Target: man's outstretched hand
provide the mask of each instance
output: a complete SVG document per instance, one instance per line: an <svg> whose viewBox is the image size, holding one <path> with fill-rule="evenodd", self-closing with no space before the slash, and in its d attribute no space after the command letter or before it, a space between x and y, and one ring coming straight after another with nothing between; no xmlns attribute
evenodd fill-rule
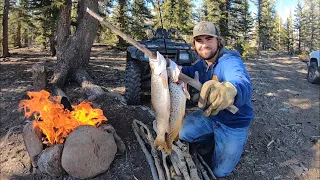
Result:
<svg viewBox="0 0 320 180"><path fill-rule="evenodd" d="M218 114L218 112L225 109L234 103L235 96L237 95L237 89L229 82L224 82L220 83L218 80L214 79L208 81L204 83L201 89L200 96L198 103L199 108L205 109L204 110L204 115L208 117L210 115L214 115Z"/></svg>

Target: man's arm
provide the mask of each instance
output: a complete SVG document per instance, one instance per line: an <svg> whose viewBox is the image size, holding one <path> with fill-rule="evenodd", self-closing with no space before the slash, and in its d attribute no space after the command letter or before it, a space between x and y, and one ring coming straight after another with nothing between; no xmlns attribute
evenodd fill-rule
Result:
<svg viewBox="0 0 320 180"><path fill-rule="evenodd" d="M223 81L226 81L231 83L237 90L237 94L235 98L234 105L238 107L240 107L244 105L251 97L252 91L252 87L250 82L250 78L243 63L242 63L241 59L237 58L231 58L226 61L225 62L225 66L223 69L223 78L222 76Z"/></svg>
<svg viewBox="0 0 320 180"><path fill-rule="evenodd" d="M199 71L201 64L200 64L201 62L200 61L195 64L190 66L182 66L182 73L183 73L192 78L194 78L195 74L196 71L200 72Z"/></svg>

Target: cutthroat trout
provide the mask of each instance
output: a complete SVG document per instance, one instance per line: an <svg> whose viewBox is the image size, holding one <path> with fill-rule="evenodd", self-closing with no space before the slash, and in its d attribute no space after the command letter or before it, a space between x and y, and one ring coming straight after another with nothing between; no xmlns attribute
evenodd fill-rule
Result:
<svg viewBox="0 0 320 180"><path fill-rule="evenodd" d="M157 59L149 59L149 63L151 70L151 101L153 109L155 113L156 120L157 126L157 136L154 142L154 146L158 146L159 151L160 150L169 148L167 146L165 135L168 129L169 124L170 106L170 99L168 81L168 76L166 68L167 63L164 57L157 51Z"/></svg>

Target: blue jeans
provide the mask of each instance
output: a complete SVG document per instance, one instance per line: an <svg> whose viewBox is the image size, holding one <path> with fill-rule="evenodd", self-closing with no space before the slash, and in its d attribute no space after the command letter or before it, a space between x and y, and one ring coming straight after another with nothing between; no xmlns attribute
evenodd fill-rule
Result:
<svg viewBox="0 0 320 180"><path fill-rule="evenodd" d="M239 161L243 152L247 139L248 127L242 128L232 128L228 127L221 123L217 121L216 122L209 118L204 116L202 110L199 110L192 113L185 118L179 134L180 139L188 142L209 143L214 144L214 151L212 157L212 167L213 172L217 177L221 177L229 175L233 170Z"/></svg>

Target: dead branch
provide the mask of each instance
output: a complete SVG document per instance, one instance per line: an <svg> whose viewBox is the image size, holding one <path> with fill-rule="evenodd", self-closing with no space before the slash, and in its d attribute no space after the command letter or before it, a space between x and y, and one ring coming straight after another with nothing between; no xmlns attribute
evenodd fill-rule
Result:
<svg viewBox="0 0 320 180"><path fill-rule="evenodd" d="M166 152L162 151L161 150L162 154L162 158L163 166L164 166L167 178L167 180L171 180L170 172L167 164L166 158L169 156Z"/></svg>
<svg viewBox="0 0 320 180"><path fill-rule="evenodd" d="M135 119L134 120L133 122L140 125L140 126L144 128L144 129L147 133L146 135L143 130L143 134L144 132L143 136L149 141L149 145L151 146L151 153L154 159L156 168L158 172L159 178L161 180L165 180L165 178L163 170L160 164L160 158L158 157L157 150L155 148L154 143L154 139L148 127L143 123L142 122Z"/></svg>
<svg viewBox="0 0 320 180"><path fill-rule="evenodd" d="M138 133L139 129L136 122L134 121L133 120L132 127L132 128L139 144L147 159L147 161L150 167L153 178L153 180L157 180L159 179L157 173L156 167L155 166L154 161L151 155L145 146L144 142L143 141L139 135Z"/></svg>
<svg viewBox="0 0 320 180"><path fill-rule="evenodd" d="M181 176L181 173L178 167L178 162L176 161L179 161L175 158L173 158L175 157L171 155L169 156L172 163L172 165L174 169L177 176Z"/></svg>
<svg viewBox="0 0 320 180"><path fill-rule="evenodd" d="M188 172L187 164L184 158L183 153L176 145L172 145L172 149L178 157L178 166L180 170L183 175L185 180L191 180L191 179ZM174 154L173 151L172 154Z"/></svg>
<svg viewBox="0 0 320 180"><path fill-rule="evenodd" d="M89 94L89 97L91 101L100 96L104 94L106 94L105 93L101 87L97 85L94 84L92 79L90 77L88 73L83 69L78 69L75 76L75 80L78 82L85 91L88 96Z"/></svg>
<svg viewBox="0 0 320 180"><path fill-rule="evenodd" d="M201 155L198 153L197 152L197 156L200 161L202 164L207 170L213 179L217 179L216 178L214 174L211 169L203 159Z"/></svg>
<svg viewBox="0 0 320 180"><path fill-rule="evenodd" d="M187 147L183 152L183 153L185 157L186 162L188 166L190 173L191 180L192 179L198 179L199 177L196 166L193 160L192 159L191 154L190 156L188 145L185 146Z"/></svg>

